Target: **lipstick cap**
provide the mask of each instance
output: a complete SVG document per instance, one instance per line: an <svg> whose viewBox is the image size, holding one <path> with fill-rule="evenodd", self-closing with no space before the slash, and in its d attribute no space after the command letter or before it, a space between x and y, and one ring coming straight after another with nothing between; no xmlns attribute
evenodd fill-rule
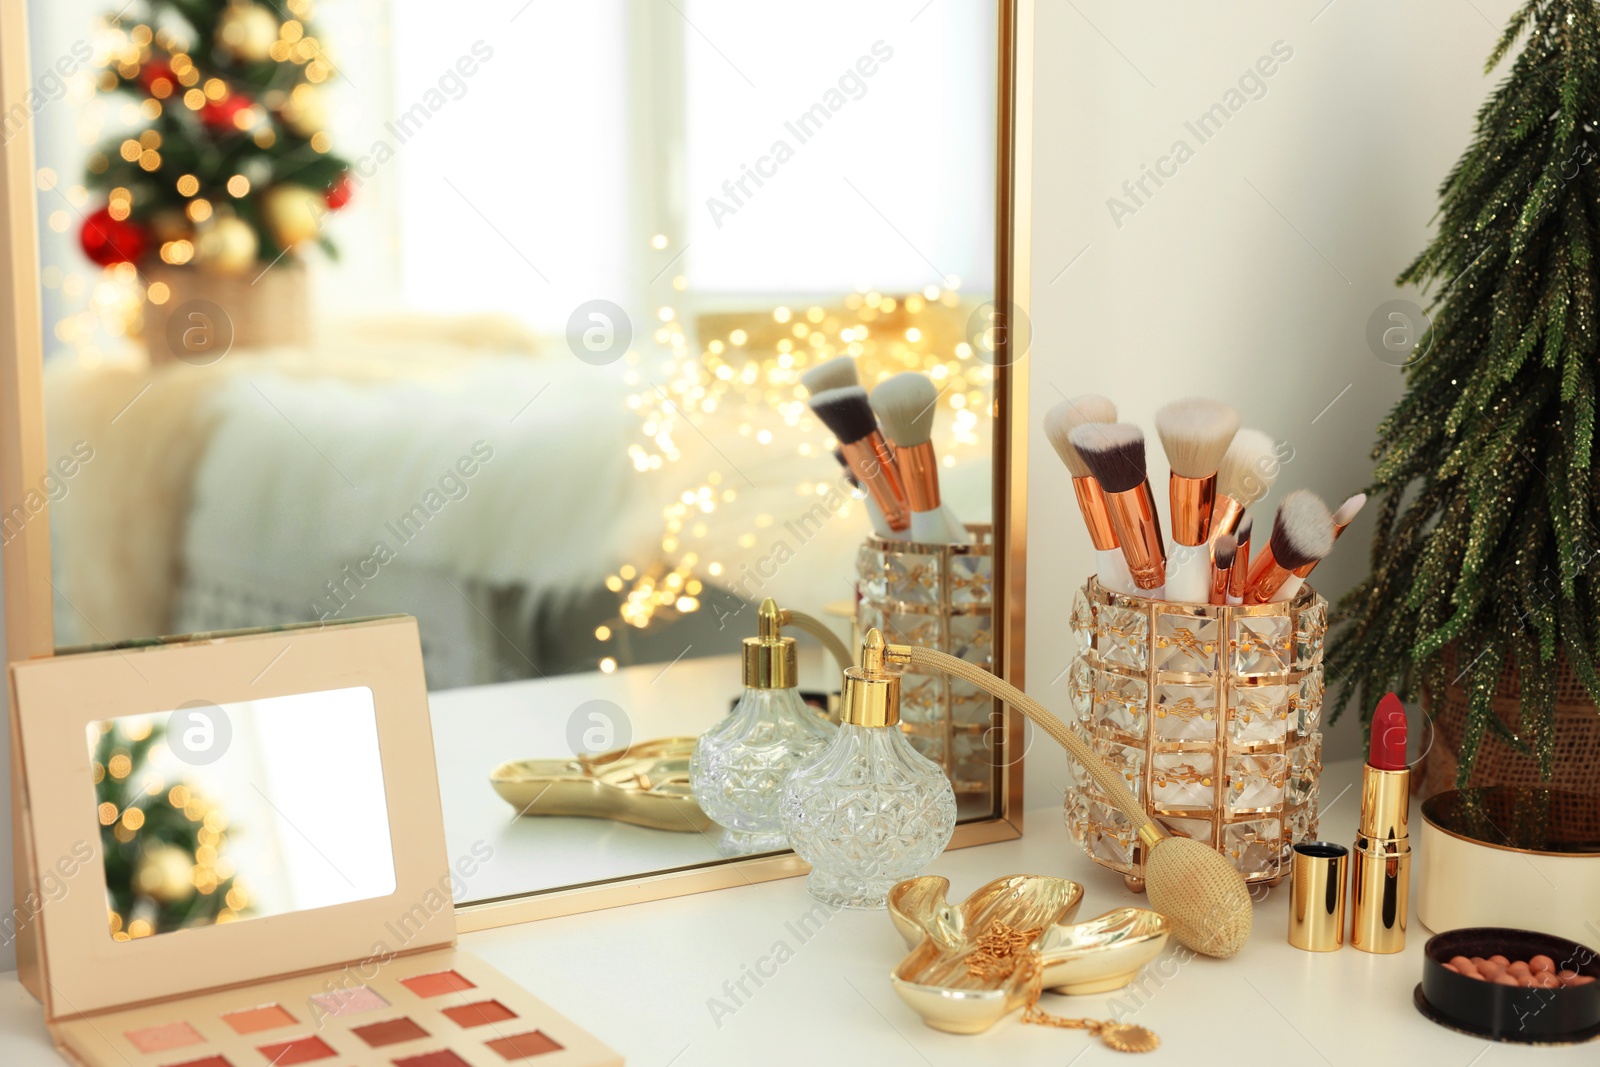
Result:
<svg viewBox="0 0 1600 1067"><path fill-rule="evenodd" d="M1295 844L1292 854L1288 940L1291 945L1302 950L1318 952L1335 950L1344 945L1346 878L1349 850L1344 846L1328 842L1312 841Z"/></svg>

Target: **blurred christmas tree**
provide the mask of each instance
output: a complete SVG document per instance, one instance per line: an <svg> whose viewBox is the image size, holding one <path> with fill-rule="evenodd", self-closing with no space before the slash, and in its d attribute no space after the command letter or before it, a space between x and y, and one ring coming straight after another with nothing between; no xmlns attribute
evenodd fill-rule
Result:
<svg viewBox="0 0 1600 1067"><path fill-rule="evenodd" d="M206 804L185 782L168 782L153 764L164 733L161 727L138 722L103 724L94 751L94 771L112 936L120 940L234 920L246 913L250 903L243 887L237 885L230 862L223 854L228 823L223 812Z"/></svg>
<svg viewBox="0 0 1600 1067"><path fill-rule="evenodd" d="M348 163L331 151L321 87L336 71L309 28L310 0L287 0L281 10L243 0L136 0L110 21L123 36L100 79L102 91L133 93L148 124L108 142L88 160L86 185L106 192L107 203L87 217L79 235L85 253L102 267L156 256L170 266L194 265L215 274L238 275L315 240L331 255L336 248L320 231L324 215L345 205L352 193Z"/></svg>

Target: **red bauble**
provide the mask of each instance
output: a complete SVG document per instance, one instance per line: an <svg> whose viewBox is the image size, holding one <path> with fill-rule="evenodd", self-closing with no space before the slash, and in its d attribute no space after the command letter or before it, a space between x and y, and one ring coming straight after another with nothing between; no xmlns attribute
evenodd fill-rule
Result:
<svg viewBox="0 0 1600 1067"><path fill-rule="evenodd" d="M179 85L169 63L163 59L155 58L144 64L139 74L138 80L147 93L156 81L164 78L175 87Z"/></svg>
<svg viewBox="0 0 1600 1067"><path fill-rule="evenodd" d="M232 132L241 132L236 117L241 113L251 108L252 102L247 96L237 93L232 93L220 100L208 100L198 111L201 123L214 130Z"/></svg>
<svg viewBox="0 0 1600 1067"><path fill-rule="evenodd" d="M107 208L102 208L86 217L80 232L80 242L84 252L91 261L103 267L139 260L145 253L149 240L147 233L142 226L131 221L114 219Z"/></svg>
<svg viewBox="0 0 1600 1067"><path fill-rule="evenodd" d="M324 200L329 209L337 211L347 205L354 195L355 187L348 173L344 171L325 189Z"/></svg>

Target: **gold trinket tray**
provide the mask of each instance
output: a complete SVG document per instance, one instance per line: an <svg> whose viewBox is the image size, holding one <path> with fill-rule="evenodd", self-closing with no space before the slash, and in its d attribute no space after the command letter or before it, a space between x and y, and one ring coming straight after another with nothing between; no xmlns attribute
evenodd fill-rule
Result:
<svg viewBox="0 0 1600 1067"><path fill-rule="evenodd" d="M712 822L697 805L689 784L689 764L697 737L674 737L641 742L624 749L592 755L581 754L569 759L520 760L503 763L490 773L490 785L521 815L597 817L665 831L700 832L710 827Z"/></svg>
<svg viewBox="0 0 1600 1067"><path fill-rule="evenodd" d="M1012 875L987 883L958 906L947 903L948 879L937 876L922 876L897 883L886 902L890 917L911 951L890 974L897 993L931 1027L953 1033L980 1033L1028 1001L1026 970L1019 968L996 985L970 973L967 964L984 932L997 922L1016 930L1042 930L1032 945L1041 957L1043 989L1070 994L1101 993L1122 987L1163 950L1170 932L1166 918L1145 908L1122 907L1080 924L1073 921L1083 896L1082 886L1069 880L1037 875Z"/></svg>

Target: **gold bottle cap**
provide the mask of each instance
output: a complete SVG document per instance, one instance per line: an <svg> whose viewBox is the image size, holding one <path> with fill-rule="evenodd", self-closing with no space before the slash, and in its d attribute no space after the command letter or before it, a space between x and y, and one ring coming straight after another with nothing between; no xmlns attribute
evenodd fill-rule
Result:
<svg viewBox="0 0 1600 1067"><path fill-rule="evenodd" d="M1292 852L1288 940L1293 947L1308 951L1320 952L1335 950L1343 945L1346 907L1346 873L1349 850L1344 846L1328 842L1312 841L1295 844Z"/></svg>
<svg viewBox="0 0 1600 1067"><path fill-rule="evenodd" d="M841 723L871 727L896 726L900 720L900 676L886 669L891 658L881 631L874 628L868 631L863 641L862 664L845 669L840 715Z"/></svg>
<svg viewBox="0 0 1600 1067"><path fill-rule="evenodd" d="M799 682L796 639L781 635L784 615L771 597L761 603L758 613L758 636L743 640L743 680L745 687L763 689L796 688Z"/></svg>

